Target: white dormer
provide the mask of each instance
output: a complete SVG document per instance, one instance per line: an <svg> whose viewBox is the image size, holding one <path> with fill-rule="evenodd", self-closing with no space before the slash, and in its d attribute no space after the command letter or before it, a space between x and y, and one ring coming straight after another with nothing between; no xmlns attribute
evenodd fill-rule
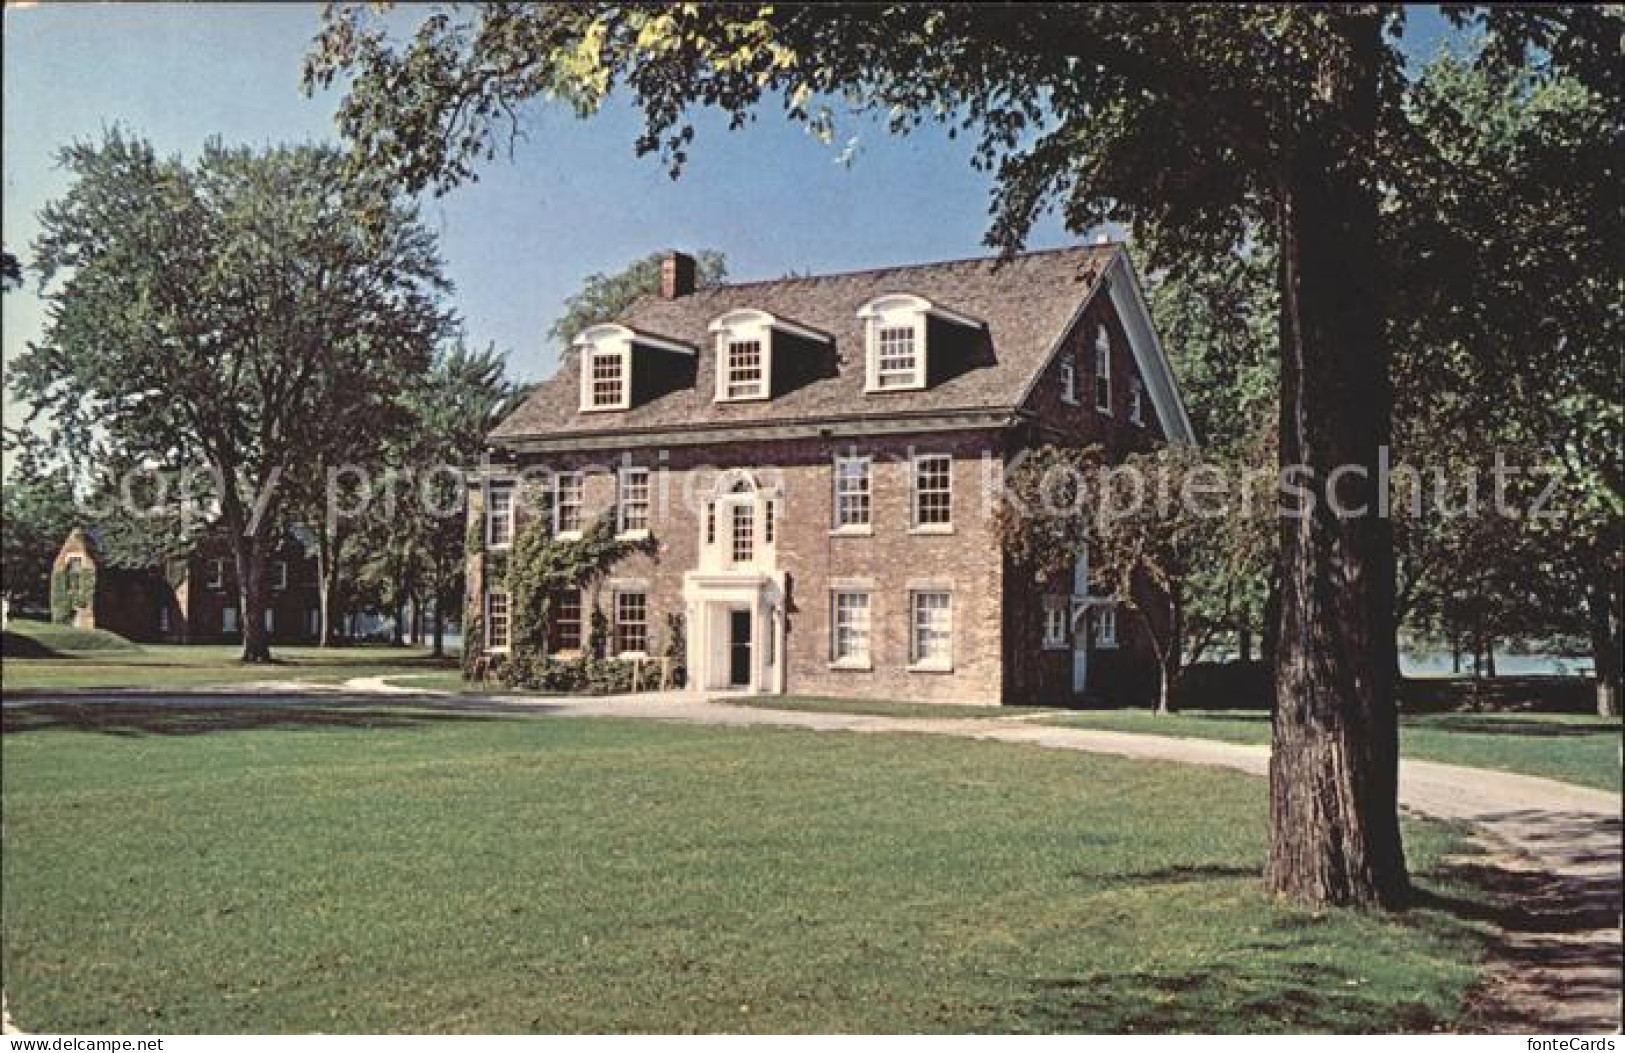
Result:
<svg viewBox="0 0 1625 1053"><path fill-rule="evenodd" d="M631 407L634 377L634 345L682 355L694 355L693 347L651 334L637 331L623 325L606 323L592 326L577 335L571 344L578 352L580 384L580 408L582 412L625 410Z"/></svg>
<svg viewBox="0 0 1625 1053"><path fill-rule="evenodd" d="M715 401L722 402L764 400L773 397L775 335L780 333L815 342L828 344L833 341L829 335L761 310L742 308L727 312L710 323L709 329L716 337Z"/></svg>
<svg viewBox="0 0 1625 1053"><path fill-rule="evenodd" d="M923 389L927 383L929 319L933 318L970 328L982 328L980 321L938 306L923 297L910 294L889 294L867 301L857 313L864 326L866 354L866 393Z"/></svg>

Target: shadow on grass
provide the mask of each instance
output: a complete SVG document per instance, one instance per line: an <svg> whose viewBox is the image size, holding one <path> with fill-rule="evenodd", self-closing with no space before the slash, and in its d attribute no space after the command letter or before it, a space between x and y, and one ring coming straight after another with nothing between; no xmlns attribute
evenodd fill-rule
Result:
<svg viewBox="0 0 1625 1053"><path fill-rule="evenodd" d="M208 701L153 704L110 702L80 704L56 702L48 704L7 706L0 715L0 733L8 735L50 730L68 730L120 736L190 736L249 730L347 729L364 730L420 728L442 723L506 720L516 717L484 707L466 706L435 708L431 700L384 707L376 700L314 704L244 703L240 697L223 695L212 705Z"/></svg>
<svg viewBox="0 0 1625 1053"><path fill-rule="evenodd" d="M1616 722L1611 723L1601 718L1596 723L1569 723L1512 718L1497 718L1468 713L1431 716L1424 721L1406 722L1402 720L1402 727L1433 728L1455 732L1501 736L1505 735L1556 738L1619 737L1620 725Z"/></svg>

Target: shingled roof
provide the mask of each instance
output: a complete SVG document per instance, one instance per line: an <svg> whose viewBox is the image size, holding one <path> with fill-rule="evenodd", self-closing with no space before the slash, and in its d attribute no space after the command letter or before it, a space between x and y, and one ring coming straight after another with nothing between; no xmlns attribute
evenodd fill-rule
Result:
<svg viewBox="0 0 1625 1053"><path fill-rule="evenodd" d="M536 439L604 437L704 426L742 426L969 411L1015 411L1120 248L1117 243L1027 253L1005 261L988 258L718 286L669 300L650 295L638 299L617 322L700 349L695 387L666 393L622 412L580 412L576 353L568 353L557 371L489 435L493 445ZM919 295L941 307L986 323L992 359L922 390L865 396L865 345L858 309L876 297L896 293ZM734 309L758 309L834 336L838 364L836 372L766 401L717 403L714 399L715 357L709 323Z"/></svg>

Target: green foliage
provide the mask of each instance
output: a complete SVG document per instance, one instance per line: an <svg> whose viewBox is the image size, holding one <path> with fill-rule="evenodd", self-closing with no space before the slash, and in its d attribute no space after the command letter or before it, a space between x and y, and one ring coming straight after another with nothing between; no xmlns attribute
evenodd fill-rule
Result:
<svg viewBox="0 0 1625 1053"><path fill-rule="evenodd" d="M72 621L77 611L94 608L97 574L95 566L87 562L74 572L64 567L55 569L51 572L50 585L50 598L52 622L65 625Z"/></svg>
<svg viewBox="0 0 1625 1053"><path fill-rule="evenodd" d="M15 617L10 620L6 633L5 657L7 662L6 685L8 691L33 687L34 671L40 667L14 660L58 657L64 654L91 652L140 652L144 649L121 635L102 629L85 630L54 621L39 621Z"/></svg>
<svg viewBox="0 0 1625 1053"><path fill-rule="evenodd" d="M595 659L602 659L608 650L610 635L610 622L602 608L595 598L590 614L586 650L587 655Z"/></svg>
<svg viewBox="0 0 1625 1053"><path fill-rule="evenodd" d="M3 591L14 602L21 600L44 606L52 594L51 566L65 539L78 520L72 486L65 473L50 470L25 450L9 475L0 494L0 518L3 522L0 538L4 578Z"/></svg>
<svg viewBox="0 0 1625 1053"><path fill-rule="evenodd" d="M548 336L562 351L575 336L593 324L616 320L639 297L657 292L660 286L662 253L655 253L629 264L621 271L609 274L595 273L584 279L582 288L565 301L564 312L550 327ZM722 284L727 278L726 260L722 253L714 250L704 250L695 254L697 287L704 288Z"/></svg>
<svg viewBox="0 0 1625 1053"><path fill-rule="evenodd" d="M673 686L680 687L686 685L686 619L684 614L679 612L668 612L665 617L666 637L664 656L670 661Z"/></svg>

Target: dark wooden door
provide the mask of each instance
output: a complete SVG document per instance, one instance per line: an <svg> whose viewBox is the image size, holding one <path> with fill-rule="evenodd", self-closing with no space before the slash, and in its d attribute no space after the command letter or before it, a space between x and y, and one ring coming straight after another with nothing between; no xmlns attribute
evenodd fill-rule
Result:
<svg viewBox="0 0 1625 1053"><path fill-rule="evenodd" d="M749 610L730 611L730 675L729 682L731 686L748 686L750 682L752 617Z"/></svg>

